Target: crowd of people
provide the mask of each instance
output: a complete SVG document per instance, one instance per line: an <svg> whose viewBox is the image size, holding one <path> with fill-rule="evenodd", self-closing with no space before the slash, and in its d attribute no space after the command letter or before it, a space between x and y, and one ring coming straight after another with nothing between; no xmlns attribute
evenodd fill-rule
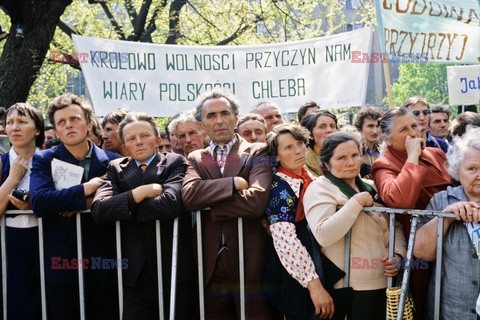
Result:
<svg viewBox="0 0 480 320"><path fill-rule="evenodd" d="M240 319L238 218L243 218L246 319L385 319L387 278L399 276L406 254L410 222L409 215L399 215L394 230L389 230L388 215L363 210L371 206L453 212L457 218L445 219L441 307L441 319L477 319L476 306L480 291L479 231L480 211L480 114L460 113L450 125L451 112L448 106L432 106L422 97L411 97L404 105L384 112L374 107L362 107L355 116L354 126L340 127L336 115L310 100L298 108L298 123L285 123L279 105L266 100L253 107L251 112L239 118L239 101L230 92L210 91L199 96L193 109L176 115L169 120L165 132L159 132L155 118L144 113L118 109L98 120L88 102L72 94L60 95L47 108L48 127L38 110L24 103L17 103L7 109L3 126L12 148L1 156L0 213L11 209L32 210L34 214L8 215L6 219L7 258L7 319L39 319L41 314L39 261L38 218L42 218L47 312L50 319L79 319L78 268L84 269L86 319L119 319L116 268L123 268L123 319L159 319L157 262L156 221L161 220L161 251L164 292L169 292L171 284L173 220L179 218L175 319L195 319L199 316L196 250L196 214L200 214L202 227L203 275L206 319ZM431 265L424 270L413 270L410 284L417 310L416 319L433 319L433 293L435 278L431 271L435 263L437 218L422 217L414 250L415 258L428 260ZM351 232L349 283L345 287L345 236ZM81 219L83 261L77 259L76 220L78 212ZM122 262L116 260L115 221L121 221ZM388 257L389 232L395 233L394 256ZM166 316L172 303L164 298Z"/></svg>

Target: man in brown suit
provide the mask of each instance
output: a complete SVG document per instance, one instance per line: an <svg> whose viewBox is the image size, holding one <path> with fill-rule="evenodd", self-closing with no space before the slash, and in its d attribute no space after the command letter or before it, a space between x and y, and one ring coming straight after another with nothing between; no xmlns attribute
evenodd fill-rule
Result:
<svg viewBox="0 0 480 320"><path fill-rule="evenodd" d="M279 318L273 307L263 296L261 290L261 276L269 254L268 237L261 223L261 216L267 203L272 177L272 172L270 167L265 144L251 144L233 132L238 119L238 103L235 97L229 93L220 91L212 91L204 94L198 98L195 117L201 123L211 140L210 147L190 152L188 159L188 167L182 188L182 197L186 208L190 210L202 210L202 236L204 261L205 311L206 319L240 319L239 280L239 264L237 218L243 217L245 282L246 292L246 319L275 319Z"/></svg>

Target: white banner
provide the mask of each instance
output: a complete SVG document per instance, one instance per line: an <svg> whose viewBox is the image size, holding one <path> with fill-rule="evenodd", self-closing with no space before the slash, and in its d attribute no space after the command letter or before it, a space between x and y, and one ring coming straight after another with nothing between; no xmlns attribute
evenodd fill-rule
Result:
<svg viewBox="0 0 480 320"><path fill-rule="evenodd" d="M400 60L404 62L425 62L471 64L480 63L480 0L437 0L433 1L425 0L375 0L377 21L378 21L380 39L383 52L388 53L391 60Z"/></svg>
<svg viewBox="0 0 480 320"><path fill-rule="evenodd" d="M227 89L234 93L240 102L240 114L248 113L258 102L269 100L277 103L283 111L297 111L299 106L306 101L314 100L324 108L334 108L364 105L369 63L352 63L352 51L371 52L372 29L370 27L331 36L302 41L265 45L233 46L200 46L162 45L92 38L73 35L73 39L79 60L97 116L104 115L120 107L127 107L133 110L145 112L155 116L171 116L178 112L193 108L196 97L205 91L220 87Z"/></svg>
<svg viewBox="0 0 480 320"><path fill-rule="evenodd" d="M480 65L473 65L469 66L447 66L447 74L449 97L449 105L469 105L480 104Z"/></svg>

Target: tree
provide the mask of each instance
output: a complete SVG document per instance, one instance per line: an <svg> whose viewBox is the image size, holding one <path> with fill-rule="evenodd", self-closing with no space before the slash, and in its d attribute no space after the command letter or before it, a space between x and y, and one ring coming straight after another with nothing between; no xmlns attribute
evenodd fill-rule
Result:
<svg viewBox="0 0 480 320"><path fill-rule="evenodd" d="M9 106L18 101L25 101L28 96L30 89L36 78L42 66L44 58L49 48L50 43L53 38L57 24L66 7L71 3L71 0L38 0L27 2L21 2L24 19L24 24L28 33L24 39L19 39L11 36L6 40L0 60L0 106ZM12 27L11 33L14 31Z"/></svg>
<svg viewBox="0 0 480 320"><path fill-rule="evenodd" d="M399 78L392 86L392 91L394 99L394 105L399 106L403 105L406 100L412 96L418 95L423 97L432 104L448 104L448 92L446 70L446 65L430 63L407 63L399 65Z"/></svg>
<svg viewBox="0 0 480 320"><path fill-rule="evenodd" d="M207 0L138 0L108 1L91 6L84 0L65 1L55 0L50 1L31 0L36 5L51 3L64 3L65 12L59 20L61 13L56 11L49 21L58 25L54 38L33 38L34 34L27 34L23 43L42 42L42 48L50 46L50 55L46 55L45 49L36 53L35 58L37 70L31 67L22 69L25 75L15 83L21 82L26 87L30 87L33 81L38 78L30 92L29 103L43 107L52 97L65 91L67 79L77 76L79 66L67 57L60 63L44 63L41 69L42 62L52 62L52 51L59 51L72 54L74 50L70 37L73 33L94 37L132 41L173 44L217 45L270 43L306 39L340 32L347 21L344 9L346 1L324 0L235 0L229 1ZM24 101L28 93L25 89L21 92L4 92L7 85L3 72L0 76L0 96L0 105L10 105L12 101ZM364 0L352 19L369 26L374 23L373 0ZM15 56L17 48L12 44L23 44L19 41L10 37L5 45L3 54L0 60L0 66L10 64L12 70L16 69L11 60L4 60L4 56ZM49 35L54 35L52 26Z"/></svg>

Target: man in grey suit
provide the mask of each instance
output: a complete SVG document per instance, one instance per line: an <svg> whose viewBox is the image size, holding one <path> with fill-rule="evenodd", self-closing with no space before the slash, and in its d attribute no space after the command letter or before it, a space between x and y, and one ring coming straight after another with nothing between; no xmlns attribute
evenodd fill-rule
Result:
<svg viewBox="0 0 480 320"><path fill-rule="evenodd" d="M272 173L266 151L266 145L262 143L251 144L233 132L238 119L238 103L234 95L221 91L212 91L204 94L198 98L195 117L201 122L211 140L209 148L192 151L188 157L188 167L182 187L182 195L186 208L190 210L202 210L202 233L204 264L203 269L205 291L205 315L207 319L240 319L239 284L239 264L237 218L243 217L246 299L246 319L278 319L278 315L272 306L263 296L261 290L261 276L269 254L269 239L261 223L261 217L267 201L272 180Z"/></svg>
<svg viewBox="0 0 480 320"><path fill-rule="evenodd" d="M177 289L176 319L188 319L192 310L194 301L193 262L190 238L191 226L180 197L181 184L186 170L186 162L183 156L171 153L165 155L156 151L161 140L158 134L154 117L141 113L129 113L119 126L119 135L130 157L121 158L111 162L107 170L107 177L96 193L92 207L92 215L95 221L100 223L121 220L122 238L122 257L127 259L128 266L124 272L124 302L123 319L159 319L155 230L155 220L161 220L161 233L164 292L169 292L170 285L173 219L180 216ZM165 312L168 316L169 301L165 299Z"/></svg>

